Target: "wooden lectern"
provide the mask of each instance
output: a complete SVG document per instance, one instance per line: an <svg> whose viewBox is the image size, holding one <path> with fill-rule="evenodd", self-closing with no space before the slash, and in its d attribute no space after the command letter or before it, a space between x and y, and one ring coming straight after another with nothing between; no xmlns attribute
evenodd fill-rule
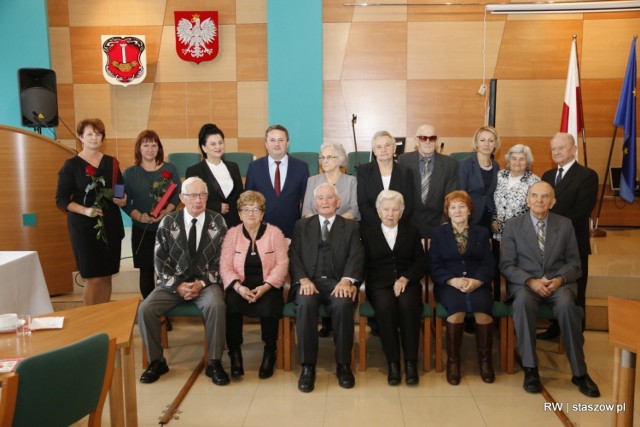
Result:
<svg viewBox="0 0 640 427"><path fill-rule="evenodd" d="M640 342L640 301L623 299L609 296L608 302L609 336L610 343L616 347L614 363L613 399L617 407L625 408L619 412L613 412L611 426L633 427L634 397L636 362L636 355L639 350Z"/></svg>

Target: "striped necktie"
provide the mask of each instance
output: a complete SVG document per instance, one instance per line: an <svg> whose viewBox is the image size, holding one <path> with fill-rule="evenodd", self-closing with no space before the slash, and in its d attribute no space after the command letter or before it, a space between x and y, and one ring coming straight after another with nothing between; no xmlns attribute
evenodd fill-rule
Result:
<svg viewBox="0 0 640 427"><path fill-rule="evenodd" d="M537 234L537 238L541 256L544 256L545 234L545 222L543 221L538 221L536 225Z"/></svg>
<svg viewBox="0 0 640 427"><path fill-rule="evenodd" d="M421 178L421 194L422 204L426 203L428 192L429 190L430 180L432 172L432 158L430 157L426 159L422 158L423 166L423 170Z"/></svg>

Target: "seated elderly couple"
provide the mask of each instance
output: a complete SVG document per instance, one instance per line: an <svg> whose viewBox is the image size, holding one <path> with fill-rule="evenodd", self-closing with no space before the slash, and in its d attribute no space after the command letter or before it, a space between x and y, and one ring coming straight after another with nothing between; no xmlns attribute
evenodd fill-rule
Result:
<svg viewBox="0 0 640 427"><path fill-rule="evenodd" d="M417 359L422 301L419 281L426 269L426 260L419 234L411 225L398 223L404 206L402 195L386 190L380 193L376 205L382 224L363 231L361 240L357 222L336 215L340 200L335 187L325 183L314 189L314 203L319 214L299 220L296 224L289 252L292 287L290 294L296 303L297 317L298 352L303 368L297 385L300 391L309 392L314 389L318 346L317 324L319 304L325 304L334 322L338 384L345 388L353 387L356 381L350 368L354 329L353 322L358 283L365 279L367 296L375 309L384 351L389 365L388 381L391 386L401 382L400 346L404 353L406 383L418 384ZM243 375L241 352L243 315L260 316L265 350L259 376L267 379L273 372L277 323L283 304L281 289L287 267L286 244L278 229L261 223L264 201L259 193L247 192L239 199L238 206L243 223L231 230L222 244L227 229L218 214L205 210L206 186L196 177L183 182L182 200L186 209L167 216L161 224L156 245L156 267L160 285L141 305L139 312L141 334L152 362L141 378L141 382L153 382L168 371L160 343L160 316L182 300L193 300L203 311L209 342L209 362L207 373L217 385L230 382L221 362L226 331L233 377ZM491 334L483 331L490 328L490 304L481 297L485 292L490 302L489 278L464 271L456 273L463 255L480 259L471 263L481 270L493 271L487 236L482 238L477 228L467 225L472 203L465 192L456 192L449 195L445 203L445 213L450 222L435 230L431 248L432 272L437 271L436 292L451 314L448 350L447 377L452 384L459 382L461 322L465 312L473 311L480 326L478 344L482 380L491 383L495 377L491 360ZM198 220L193 231L197 240L195 255L190 254L186 230L195 216ZM227 291L226 315L221 283Z"/></svg>

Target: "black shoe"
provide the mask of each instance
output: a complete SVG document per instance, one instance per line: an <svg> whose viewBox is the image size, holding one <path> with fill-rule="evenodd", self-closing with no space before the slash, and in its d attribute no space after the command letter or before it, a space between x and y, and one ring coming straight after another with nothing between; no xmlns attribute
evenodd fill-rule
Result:
<svg viewBox="0 0 640 427"><path fill-rule="evenodd" d="M542 385L540 381L540 377L537 368L531 368L523 367L524 373L524 379L523 386L524 390L530 393L539 393L542 389Z"/></svg>
<svg viewBox="0 0 640 427"><path fill-rule="evenodd" d="M370 332L372 336L377 337L381 336L380 335L379 328L377 321L373 317L367 319L367 323L370 328Z"/></svg>
<svg viewBox="0 0 640 427"><path fill-rule="evenodd" d="M314 390L316 375L315 366L310 364L302 364L302 371L298 381L298 388L300 392L308 393Z"/></svg>
<svg viewBox="0 0 640 427"><path fill-rule="evenodd" d="M417 385L419 382L419 377L417 368L417 364L415 360L405 360L405 380L407 385Z"/></svg>
<svg viewBox="0 0 640 427"><path fill-rule="evenodd" d="M265 379L270 378L274 372L274 368L276 360L276 351L269 351L265 350L263 354L263 358L259 370L259 379Z"/></svg>
<svg viewBox="0 0 640 427"><path fill-rule="evenodd" d="M228 352L230 358L231 366L231 376L237 379L244 375L242 354L241 349L237 348Z"/></svg>
<svg viewBox="0 0 640 427"><path fill-rule="evenodd" d="M325 326L322 326L320 330L318 332L318 336L321 338L326 338L330 336L332 332L332 329Z"/></svg>
<svg viewBox="0 0 640 427"><path fill-rule="evenodd" d="M340 387L348 389L353 388L355 384L355 379L353 374L348 364L338 364L337 366L336 373Z"/></svg>
<svg viewBox="0 0 640 427"><path fill-rule="evenodd" d="M600 396L600 392L598 387L588 374L580 376L572 376L572 383L578 386L581 393L586 396L595 398Z"/></svg>
<svg viewBox="0 0 640 427"><path fill-rule="evenodd" d="M143 373L140 378L141 383L149 384L154 382L158 380L161 375L163 375L169 371L168 365L164 359L158 359L151 362L147 368Z"/></svg>
<svg viewBox="0 0 640 427"><path fill-rule="evenodd" d="M401 381L401 375L400 362L396 361L388 363L388 384L392 386L400 385Z"/></svg>
<svg viewBox="0 0 640 427"><path fill-rule="evenodd" d="M212 378L213 383L220 386L229 384L230 380L229 375L225 371L222 365L221 360L211 360L205 372L206 375Z"/></svg>
<svg viewBox="0 0 640 427"><path fill-rule="evenodd" d="M537 340L538 339L545 340L551 340L557 338L560 334L560 329L558 323L554 321L550 325L545 331L536 335Z"/></svg>

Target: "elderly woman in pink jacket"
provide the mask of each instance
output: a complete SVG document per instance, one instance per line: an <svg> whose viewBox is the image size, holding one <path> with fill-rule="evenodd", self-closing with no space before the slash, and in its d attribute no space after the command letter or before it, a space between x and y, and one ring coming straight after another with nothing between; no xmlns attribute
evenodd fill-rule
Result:
<svg viewBox="0 0 640 427"><path fill-rule="evenodd" d="M241 349L242 341L243 316L260 318L262 338L264 345L263 359L259 371L259 378L264 379L272 377L276 360L276 345L278 333L278 322L281 317L284 303L282 291L283 285L288 269L288 244L282 232L275 226L262 222L265 209L265 199L262 194L254 191L246 191L239 196L237 207L242 223L228 230L222 248L220 263L220 273L226 292L227 318L226 335L231 363L231 375L235 378L241 377L244 373Z"/></svg>

